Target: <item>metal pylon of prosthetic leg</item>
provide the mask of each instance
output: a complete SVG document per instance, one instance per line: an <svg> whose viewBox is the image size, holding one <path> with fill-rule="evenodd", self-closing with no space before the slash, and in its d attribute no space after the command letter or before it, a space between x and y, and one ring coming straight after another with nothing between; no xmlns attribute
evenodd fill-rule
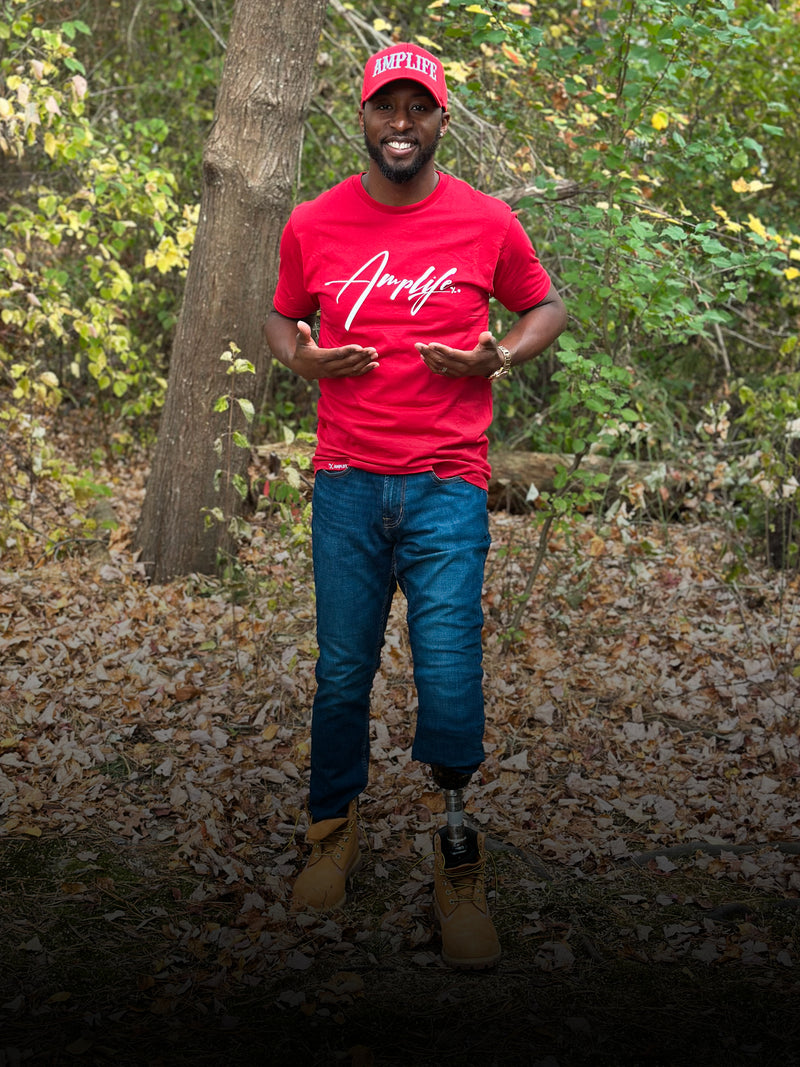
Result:
<svg viewBox="0 0 800 1067"><path fill-rule="evenodd" d="M451 855L454 859L467 851L467 838L463 818L463 792L472 775L432 764L431 769L434 780L443 793L447 816L447 841Z"/></svg>

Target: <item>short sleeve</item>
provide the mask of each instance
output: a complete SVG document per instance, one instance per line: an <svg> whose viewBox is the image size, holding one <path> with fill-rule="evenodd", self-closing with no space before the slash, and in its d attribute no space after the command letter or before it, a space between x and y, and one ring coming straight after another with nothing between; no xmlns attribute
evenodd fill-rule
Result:
<svg viewBox="0 0 800 1067"><path fill-rule="evenodd" d="M523 312L539 303L546 296L551 284L551 279L539 260L530 239L515 214L509 225L499 254L494 276L492 295L510 311Z"/></svg>
<svg viewBox="0 0 800 1067"><path fill-rule="evenodd" d="M281 237L278 281L273 299L273 306L278 313L286 317L295 319L307 317L318 311L318 303L315 297L307 292L302 252L293 224L294 219L290 218Z"/></svg>

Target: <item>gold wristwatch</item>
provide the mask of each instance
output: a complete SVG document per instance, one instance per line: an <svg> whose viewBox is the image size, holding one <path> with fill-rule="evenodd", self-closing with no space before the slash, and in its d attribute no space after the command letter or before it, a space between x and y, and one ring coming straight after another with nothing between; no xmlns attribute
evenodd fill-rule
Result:
<svg viewBox="0 0 800 1067"><path fill-rule="evenodd" d="M488 376L489 380L493 380L508 376L511 366L512 355L509 349L499 343L496 347L503 360L503 362L500 368Z"/></svg>

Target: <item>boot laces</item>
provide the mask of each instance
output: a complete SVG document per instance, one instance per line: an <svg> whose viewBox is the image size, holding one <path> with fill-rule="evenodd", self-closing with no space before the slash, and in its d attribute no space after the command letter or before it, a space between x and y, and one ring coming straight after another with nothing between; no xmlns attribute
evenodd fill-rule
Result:
<svg viewBox="0 0 800 1067"><path fill-rule="evenodd" d="M455 903L471 903L481 894L483 887L483 879L484 863L482 859L477 862L450 869L445 868L444 874L453 889Z"/></svg>
<svg viewBox="0 0 800 1067"><path fill-rule="evenodd" d="M338 852L346 846L348 839L354 828L354 823L353 825L348 821L345 825L332 832L322 840L315 843L315 848L318 858L329 856Z"/></svg>

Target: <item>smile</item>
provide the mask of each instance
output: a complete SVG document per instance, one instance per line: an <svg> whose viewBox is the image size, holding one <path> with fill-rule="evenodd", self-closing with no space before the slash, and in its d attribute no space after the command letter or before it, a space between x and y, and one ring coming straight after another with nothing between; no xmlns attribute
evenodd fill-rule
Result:
<svg viewBox="0 0 800 1067"><path fill-rule="evenodd" d="M405 154L413 150L416 146L415 142L397 139L393 139L388 141L384 142L386 147L396 154Z"/></svg>

